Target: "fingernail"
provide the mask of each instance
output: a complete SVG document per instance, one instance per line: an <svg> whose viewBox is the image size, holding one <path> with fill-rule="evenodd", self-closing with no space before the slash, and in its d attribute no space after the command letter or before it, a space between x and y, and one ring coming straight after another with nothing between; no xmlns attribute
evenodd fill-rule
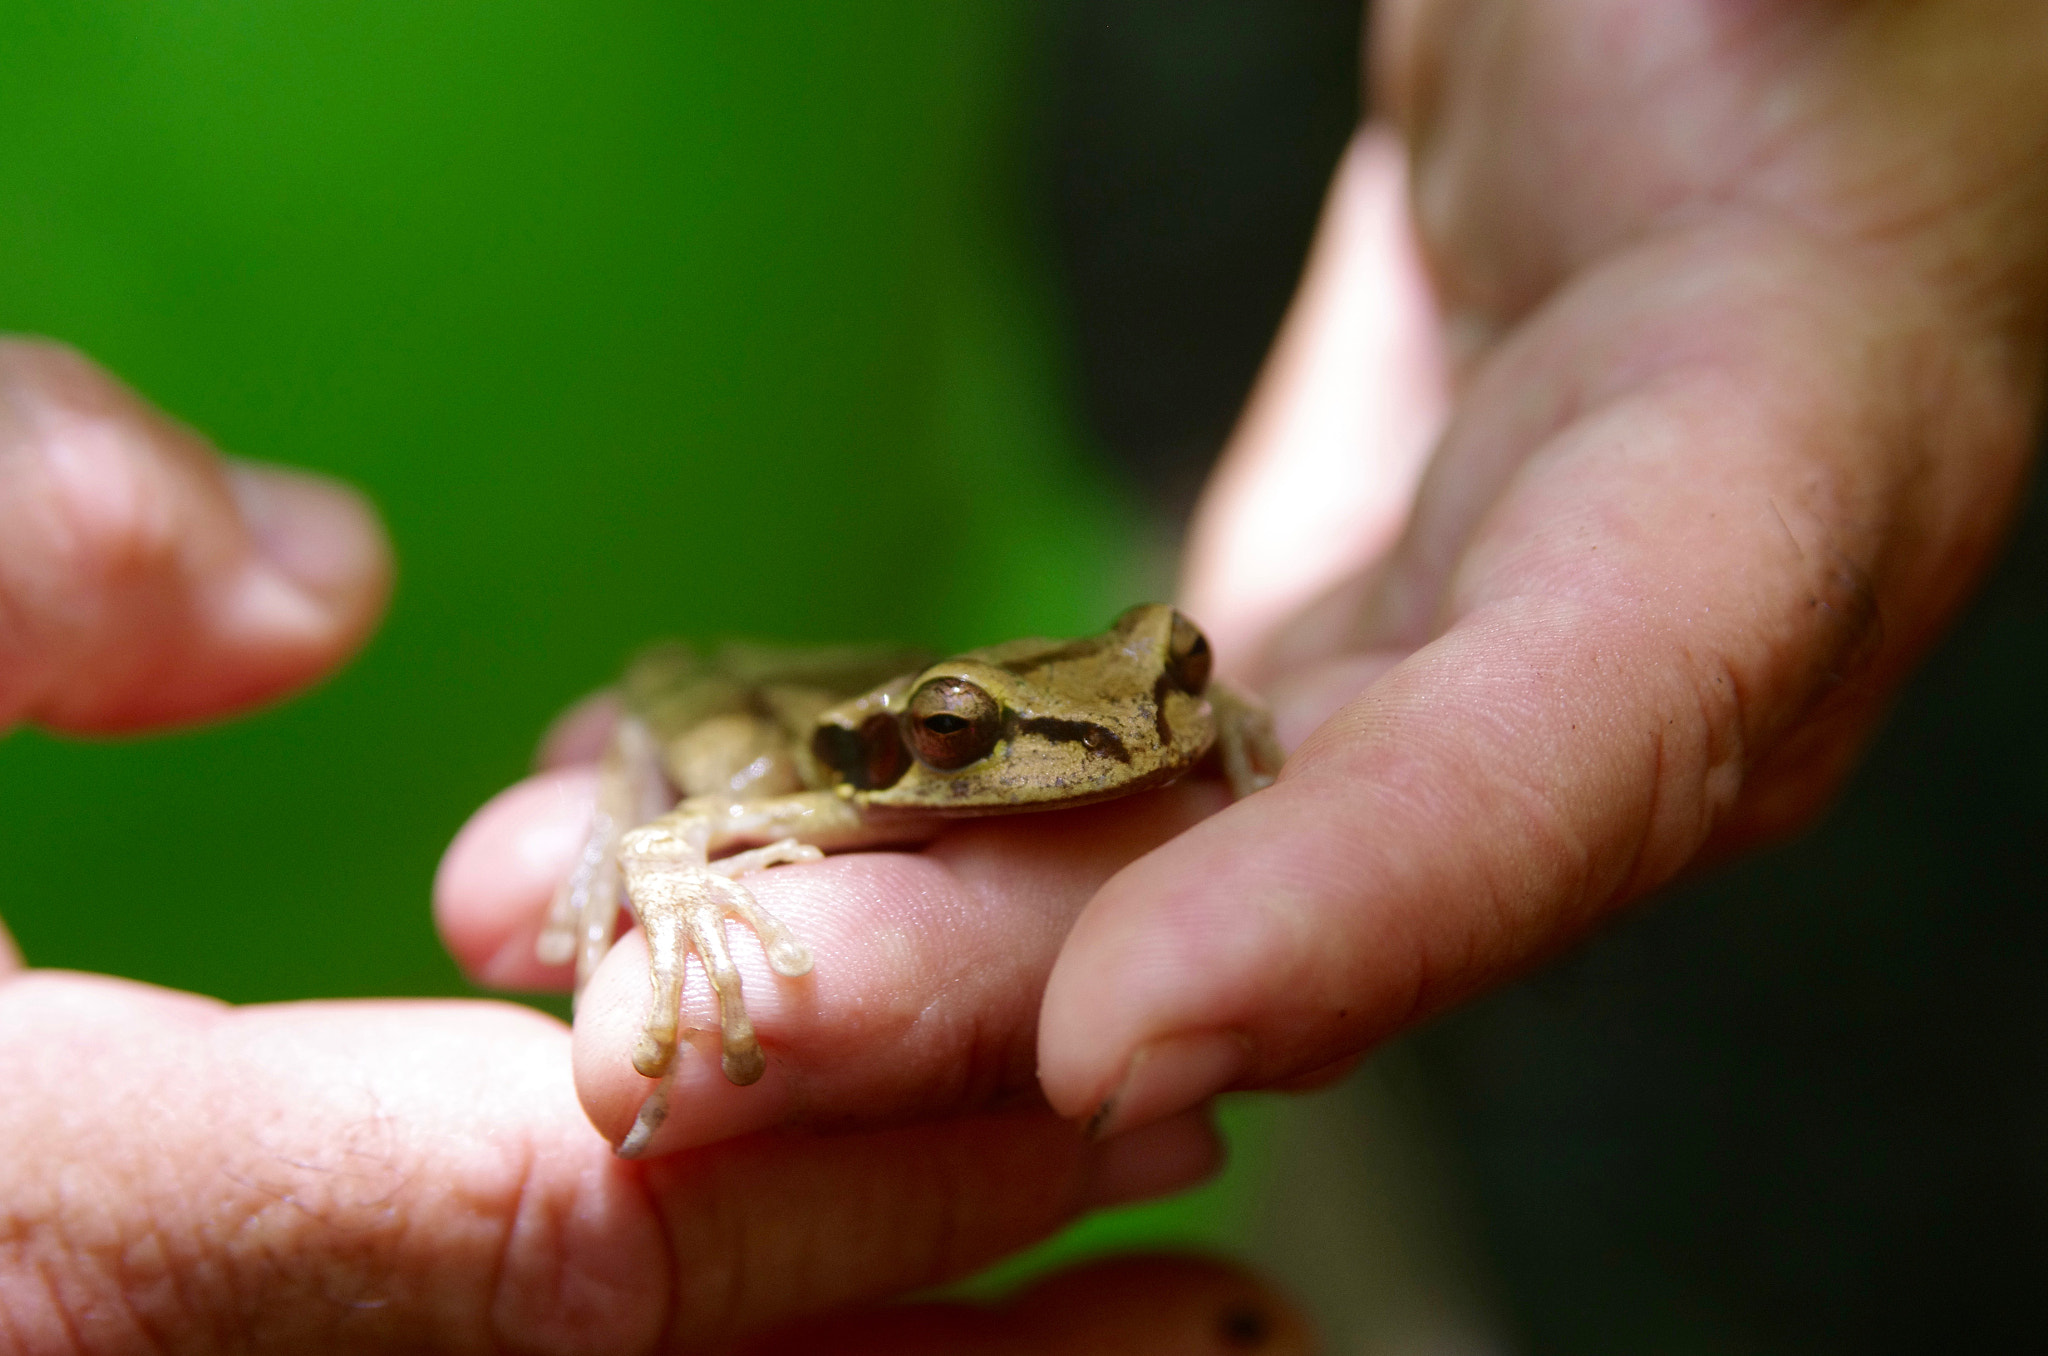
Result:
<svg viewBox="0 0 2048 1356"><path fill-rule="evenodd" d="M388 565L384 535L374 511L354 489L324 477L270 465L237 461L228 465L229 485L258 554L284 578L323 604L356 597L368 586L379 586Z"/></svg>
<svg viewBox="0 0 2048 1356"><path fill-rule="evenodd" d="M1083 1209L1098 1209L1158 1197L1191 1187L1213 1175L1225 1161L1224 1145L1211 1120L1211 1109L1206 1105L1123 1135L1098 1148L1083 1197Z"/></svg>
<svg viewBox="0 0 2048 1356"><path fill-rule="evenodd" d="M1142 1047L1132 1055L1121 1083L1101 1102L1084 1128L1091 1139L1104 1140L1150 1124L1205 1101L1229 1087L1249 1069L1251 1057L1249 1042L1235 1032L1209 1032L1164 1038Z"/></svg>

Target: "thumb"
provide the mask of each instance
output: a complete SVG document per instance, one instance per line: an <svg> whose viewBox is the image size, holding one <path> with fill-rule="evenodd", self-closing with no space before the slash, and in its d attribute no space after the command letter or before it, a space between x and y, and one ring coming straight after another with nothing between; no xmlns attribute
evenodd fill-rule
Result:
<svg viewBox="0 0 2048 1356"><path fill-rule="evenodd" d="M0 338L0 728L23 719L62 730L108 732L205 718L271 699L315 679L351 653L371 629L388 594L391 560L373 511L352 489L306 473L222 460L194 433L151 409L82 356L48 342Z"/></svg>

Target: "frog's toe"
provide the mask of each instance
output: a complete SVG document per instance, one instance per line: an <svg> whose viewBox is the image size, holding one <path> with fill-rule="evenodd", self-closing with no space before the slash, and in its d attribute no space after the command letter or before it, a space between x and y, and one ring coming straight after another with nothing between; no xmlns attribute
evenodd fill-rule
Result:
<svg viewBox="0 0 2048 1356"><path fill-rule="evenodd" d="M744 887L736 886L727 897L727 906L733 915L756 934L773 971L786 978L799 978L809 973L813 965L813 957L809 948L773 914L758 904Z"/></svg>
<svg viewBox="0 0 2048 1356"><path fill-rule="evenodd" d="M665 1037L644 1029L636 1039L632 1057L633 1064L637 1072L646 1078L661 1078L673 1063L677 1044L672 1033Z"/></svg>
<svg viewBox="0 0 2048 1356"><path fill-rule="evenodd" d="M576 936L573 928L558 928L551 927L539 933L535 946L535 956L542 965L557 966L566 964L576 956Z"/></svg>
<svg viewBox="0 0 2048 1356"><path fill-rule="evenodd" d="M742 1041L736 1042L729 1038L725 1041L721 1057L721 1068L727 1079L736 1086L746 1086L758 1081L765 1071L765 1059L758 1042L749 1031Z"/></svg>
<svg viewBox="0 0 2048 1356"><path fill-rule="evenodd" d="M778 974L788 978L798 978L808 974L813 967L813 956L809 948L792 936L786 934L766 941L764 948L772 969Z"/></svg>

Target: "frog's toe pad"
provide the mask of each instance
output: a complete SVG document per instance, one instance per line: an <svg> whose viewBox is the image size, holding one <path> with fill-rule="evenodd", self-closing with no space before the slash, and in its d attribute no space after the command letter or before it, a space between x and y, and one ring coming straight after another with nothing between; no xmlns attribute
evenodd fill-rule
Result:
<svg viewBox="0 0 2048 1356"><path fill-rule="evenodd" d="M576 948L576 938L572 930L550 928L540 933L536 940L534 951L536 959L542 964L552 966L564 965L574 959Z"/></svg>
<svg viewBox="0 0 2048 1356"><path fill-rule="evenodd" d="M636 1071L646 1078L659 1078L665 1074L673 1062L676 1050L673 1040L665 1042L644 1030L636 1039L632 1059Z"/></svg>
<svg viewBox="0 0 2048 1356"><path fill-rule="evenodd" d="M726 1046L721 1057L721 1067L728 1081L737 1086L747 1086L759 1080L765 1071L765 1059L759 1045L750 1041L741 1046Z"/></svg>
<svg viewBox="0 0 2048 1356"><path fill-rule="evenodd" d="M808 947L793 937L782 936L766 943L764 948L771 967L777 974L790 978L797 978L809 974L813 967L813 955Z"/></svg>

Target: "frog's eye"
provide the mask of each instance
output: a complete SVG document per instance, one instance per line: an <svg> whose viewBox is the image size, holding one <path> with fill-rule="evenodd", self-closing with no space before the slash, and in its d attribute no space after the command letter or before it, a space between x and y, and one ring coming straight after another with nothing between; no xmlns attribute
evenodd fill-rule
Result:
<svg viewBox="0 0 2048 1356"><path fill-rule="evenodd" d="M1002 713L997 701L977 685L958 678L936 678L922 685L910 698L904 717L904 735L921 762L937 770L951 771L963 768L986 756L996 745L1002 734Z"/></svg>
<svg viewBox="0 0 2048 1356"><path fill-rule="evenodd" d="M863 791L891 787L909 767L910 757L898 733L895 721L883 714L871 716L857 729L833 723L820 724L813 736L812 750L819 762L833 769L846 784Z"/></svg>
<svg viewBox="0 0 2048 1356"><path fill-rule="evenodd" d="M1174 686L1189 695L1198 696L1204 692L1209 682L1213 660L1211 649L1203 633L1185 616L1175 611L1168 641L1165 675Z"/></svg>

